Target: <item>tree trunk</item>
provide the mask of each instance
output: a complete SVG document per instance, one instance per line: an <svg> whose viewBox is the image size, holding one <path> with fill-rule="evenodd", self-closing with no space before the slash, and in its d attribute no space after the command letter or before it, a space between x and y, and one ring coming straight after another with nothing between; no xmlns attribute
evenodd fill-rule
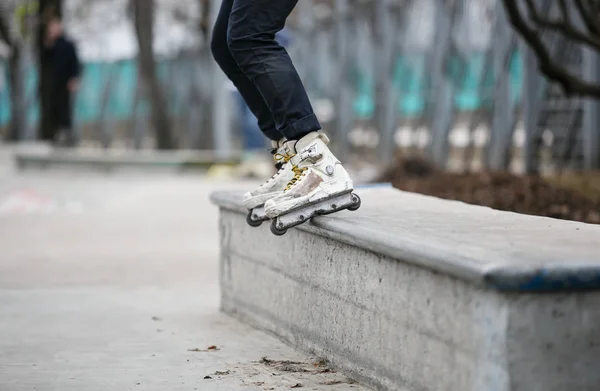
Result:
<svg viewBox="0 0 600 391"><path fill-rule="evenodd" d="M23 118L24 112L23 107L24 103L23 94L23 79L21 70L22 52L22 48L16 38L11 35L9 22L10 12L6 9L0 7L0 39L9 45L11 51L9 61L9 75L10 73L9 83L11 95L10 97L11 105L11 121L6 139L10 141L18 141L23 134Z"/></svg>
<svg viewBox="0 0 600 391"><path fill-rule="evenodd" d="M10 67L10 77L9 81L10 85L11 113L11 122L7 139L10 141L18 141L24 139L25 123L25 110L24 87L22 67L22 59L23 61L22 48L17 44L13 44L11 48Z"/></svg>
<svg viewBox="0 0 600 391"><path fill-rule="evenodd" d="M171 125L167 109L165 97L157 76L156 67L153 50L154 3L148 0L133 0L134 22L137 38L139 50L138 61L138 69L141 80L145 85L151 104L151 114L152 122L156 138L157 148L162 150L175 149L173 137L171 133Z"/></svg>
<svg viewBox="0 0 600 391"><path fill-rule="evenodd" d="M203 39L207 42L210 37L211 19L211 0L199 0L199 3L201 12L201 16L199 24L199 28L203 35Z"/></svg>
<svg viewBox="0 0 600 391"><path fill-rule="evenodd" d="M41 140L47 141L51 141L56 133L56 125L53 123L51 113L52 91L53 72L51 60L45 54L44 38L46 25L46 21L50 15L62 15L62 0L39 0L39 17L38 44L39 71L39 85L38 85L40 109L40 118L38 136Z"/></svg>

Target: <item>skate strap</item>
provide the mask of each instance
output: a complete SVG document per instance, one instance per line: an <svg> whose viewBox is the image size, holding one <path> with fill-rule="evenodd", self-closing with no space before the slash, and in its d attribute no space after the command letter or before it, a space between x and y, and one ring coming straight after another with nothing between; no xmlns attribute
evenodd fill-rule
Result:
<svg viewBox="0 0 600 391"><path fill-rule="evenodd" d="M322 156L322 152L319 148L317 142L307 148L299 154L294 155L291 160L291 162L294 166L298 166L301 162L308 161L314 163L319 160Z"/></svg>

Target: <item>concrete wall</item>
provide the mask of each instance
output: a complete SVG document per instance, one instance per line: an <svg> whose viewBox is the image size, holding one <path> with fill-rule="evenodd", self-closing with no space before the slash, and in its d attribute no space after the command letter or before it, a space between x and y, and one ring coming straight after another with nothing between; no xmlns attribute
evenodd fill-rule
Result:
<svg viewBox="0 0 600 391"><path fill-rule="evenodd" d="M214 201L221 205L221 278L223 310L259 328L271 331L294 346L326 358L364 382L382 390L439 391L528 391L597 390L600 384L600 371L596 370L600 361L600 294L592 289L582 292L555 291L551 293L503 292L496 288L475 283L463 274L437 270L334 239L332 233L316 226L348 218L348 214L320 218L312 225L292 230L284 237L276 238L271 235L266 224L258 229L247 227L242 211L230 197L216 197ZM363 196L363 200L383 199L377 190ZM361 217L368 221L369 207ZM486 208L476 208L474 214Z"/></svg>

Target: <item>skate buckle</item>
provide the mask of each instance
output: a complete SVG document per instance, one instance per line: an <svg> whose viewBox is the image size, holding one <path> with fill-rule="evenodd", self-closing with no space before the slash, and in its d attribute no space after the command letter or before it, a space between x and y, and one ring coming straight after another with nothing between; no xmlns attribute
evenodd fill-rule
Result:
<svg viewBox="0 0 600 391"><path fill-rule="evenodd" d="M299 155L299 160L302 161L309 160L313 163L317 161L322 157L322 152L321 154L318 150L318 146L317 144L313 144Z"/></svg>

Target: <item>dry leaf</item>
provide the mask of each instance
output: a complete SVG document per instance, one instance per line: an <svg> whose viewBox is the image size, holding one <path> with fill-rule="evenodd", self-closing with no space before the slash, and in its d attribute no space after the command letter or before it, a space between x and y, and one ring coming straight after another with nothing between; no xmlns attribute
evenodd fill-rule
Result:
<svg viewBox="0 0 600 391"><path fill-rule="evenodd" d="M188 349L188 351L193 352L205 352L216 351L220 350L218 347L213 345L214 346L210 346L206 349L192 348L194 349Z"/></svg>

